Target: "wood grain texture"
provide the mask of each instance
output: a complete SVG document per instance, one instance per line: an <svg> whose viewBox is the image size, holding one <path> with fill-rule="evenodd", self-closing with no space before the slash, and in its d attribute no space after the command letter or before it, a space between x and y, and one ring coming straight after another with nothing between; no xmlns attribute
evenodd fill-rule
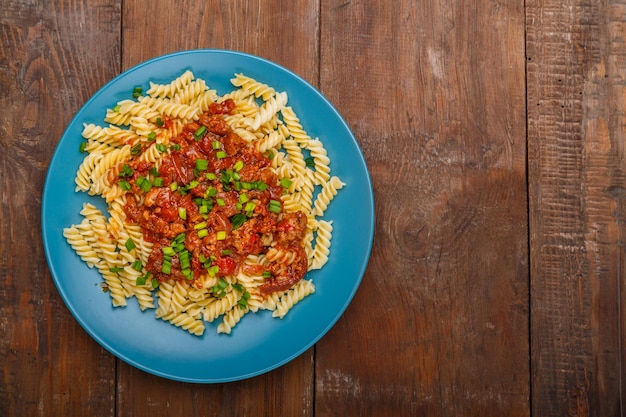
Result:
<svg viewBox="0 0 626 417"><path fill-rule="evenodd" d="M361 145L371 171L376 200L376 235L369 268L353 303L335 328L316 347L316 414L339 416L421 415L438 416L529 415L527 216L526 212L525 157L524 25L523 2L480 1L467 8L461 3L435 1L379 3L324 1L321 8L321 90L345 115Z"/></svg>
<svg viewBox="0 0 626 417"><path fill-rule="evenodd" d="M275 0L267 1L241 0L179 1L174 3L170 0L156 0L149 6L160 13L146 13L145 3L138 0L124 1L123 50L122 65L124 69L156 56L187 49L208 48L228 49L258 55L282 65L295 72L313 85L318 85L319 55L318 38L319 34L318 1L301 1Z"/></svg>
<svg viewBox="0 0 626 417"><path fill-rule="evenodd" d="M413 1L366 2L362 1L158 0L148 3L137 0L8 0L0 2L0 269L0 355L3 359L0 399L0 416L135 416L148 415L257 416L618 416L626 413L625 328L626 152L626 6L623 1L543 0ZM376 231L370 264L356 297L336 326L313 348L286 365L264 375L233 383L209 385L179 383L150 375L121 362L94 342L68 312L51 280L41 243L40 206L47 166L55 146L74 114L95 91L123 70L158 55L193 48L226 48L255 54L284 65L321 89L354 130L369 166L375 194Z"/></svg>
<svg viewBox="0 0 626 417"><path fill-rule="evenodd" d="M529 176L534 179L530 187L532 322L532 373L533 411L538 415L615 416L624 414L624 284L624 191L626 186L624 149L626 54L624 47L626 7L622 2L587 2L527 1L528 40L527 44L529 140Z"/></svg>
<svg viewBox="0 0 626 417"><path fill-rule="evenodd" d="M75 112L101 85L117 73L119 66L119 3L114 1L91 1L88 8L82 1L3 2L0 9L0 105L3 110L0 125L0 184L2 196L0 207L0 354L3 360L0 388L0 416L101 415L114 415L114 361L76 323L62 302L48 272L41 242L40 215L41 192L49 159L63 131Z"/></svg>

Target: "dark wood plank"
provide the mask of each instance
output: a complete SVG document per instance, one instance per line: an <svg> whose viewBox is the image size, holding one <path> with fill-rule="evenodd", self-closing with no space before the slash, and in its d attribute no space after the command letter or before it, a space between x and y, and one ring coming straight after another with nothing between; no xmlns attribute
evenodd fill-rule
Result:
<svg viewBox="0 0 626 417"><path fill-rule="evenodd" d="M566 7L561 1L527 1L528 42L528 115L531 247L532 371L533 412L543 416L615 416L624 414L624 284L624 240L626 213L623 208L626 186L624 148L626 55L623 46L626 8L622 2L568 2Z"/></svg>
<svg viewBox="0 0 626 417"><path fill-rule="evenodd" d="M85 2L59 0L44 2L9 1L0 3L0 103L3 113L0 129L0 187L2 191L0 210L0 344L3 380L0 384L0 416L96 415L113 416L115 361L80 328L62 302L48 272L41 242L40 213L41 194L48 162L63 131L75 112L92 94L119 70L119 2L103 0Z"/></svg>
<svg viewBox="0 0 626 417"><path fill-rule="evenodd" d="M178 3L170 0L158 0L149 7L158 13L145 13L145 6L140 0L124 2L123 43L123 69L128 68L153 57L182 50L202 48L215 48L239 51L261 56L287 67L314 85L318 85L319 63L318 38L319 34L318 19L319 2L274 0L268 1L241 0L222 2L216 0ZM174 12L174 8L185 12Z"/></svg>
<svg viewBox="0 0 626 417"><path fill-rule="evenodd" d="M315 85L318 79L318 35L317 2L301 1L285 1L184 2L175 8L186 12L182 13L166 12L146 14L144 1L124 1L123 44L123 68L127 68L147 59L173 51L198 48L220 48L237 50L261 56L288 67ZM268 374L240 382L212 385L199 385L179 383L151 376L120 362L119 368L118 409L120 416L162 412L163 408L182 415L292 415L313 416L313 348L292 362ZM161 11L174 9L172 1L160 0L151 4L151 9ZM152 31L145 28L164 28Z"/></svg>
<svg viewBox="0 0 626 417"><path fill-rule="evenodd" d="M438 416L529 416L528 267L525 150L524 31L523 2L475 1L470 8L461 2L359 2L323 1L321 9L321 89L346 117L361 145L371 171L376 200L376 234L370 265L356 298L335 328L318 343L316 351L316 414L339 416L421 415Z"/></svg>

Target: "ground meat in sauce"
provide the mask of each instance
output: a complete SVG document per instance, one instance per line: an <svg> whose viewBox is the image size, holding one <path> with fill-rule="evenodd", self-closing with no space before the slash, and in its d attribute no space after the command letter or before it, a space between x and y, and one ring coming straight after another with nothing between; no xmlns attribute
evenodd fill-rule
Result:
<svg viewBox="0 0 626 417"><path fill-rule="evenodd" d="M140 224L146 240L155 245L145 267L157 280L186 279L197 282L200 275L211 273L220 276L232 275L240 269L246 256L264 253L270 244L277 248L291 251L297 255L291 264L270 263L265 270L258 266L245 266L247 273L270 273L260 290L265 293L288 289L305 275L309 263L302 243L306 232L307 218L302 212L286 213L282 211L281 196L284 190L270 167L271 161L250 144L231 131L221 116L232 111L235 102L226 99L223 103L215 104L195 122L186 125L178 136L170 140L169 155L163 158L158 171L151 164L135 160L127 163L126 177L118 179L128 182L130 189L124 209L129 221ZM152 187L142 186L140 178L148 179ZM173 248L177 250L173 256L163 254ZM281 210L276 212L277 202ZM182 259L188 256L188 263Z"/></svg>

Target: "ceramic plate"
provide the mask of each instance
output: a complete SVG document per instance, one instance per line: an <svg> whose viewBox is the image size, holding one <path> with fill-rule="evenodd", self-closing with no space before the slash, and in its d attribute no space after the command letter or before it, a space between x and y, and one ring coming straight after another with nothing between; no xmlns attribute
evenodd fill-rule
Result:
<svg viewBox="0 0 626 417"><path fill-rule="evenodd" d="M43 243L52 277L64 302L75 318L94 339L115 356L140 369L162 377L186 382L213 383L239 380L265 373L290 361L311 347L336 323L351 301L360 284L366 268L373 240L374 210L372 187L366 164L355 138L338 112L323 95L301 78L283 67L261 58L237 52L218 50L194 50L176 53L152 59L124 72L100 89L78 112L61 137L50 163L43 191L42 214ZM323 219L333 220L334 231L329 261L322 269L308 273L306 277L315 283L316 292L299 303L282 320L271 317L271 310L245 316L230 335L216 334L217 322L207 324L204 336L198 337L156 318L154 310L141 311L133 298L125 308L113 308L109 295L101 290L102 279L96 270L88 268L75 253L63 237L63 229L82 220L79 213L84 202L91 202L104 210L106 206L101 198L75 191L75 175L84 155L78 151L84 122L102 125L106 109L127 98L135 86L140 85L147 89L150 81L161 83L169 82L189 68L195 76L203 79L221 95L233 89L229 79L240 72L288 93L289 101L310 136L322 139L331 159L331 170L346 184L329 207Z"/></svg>

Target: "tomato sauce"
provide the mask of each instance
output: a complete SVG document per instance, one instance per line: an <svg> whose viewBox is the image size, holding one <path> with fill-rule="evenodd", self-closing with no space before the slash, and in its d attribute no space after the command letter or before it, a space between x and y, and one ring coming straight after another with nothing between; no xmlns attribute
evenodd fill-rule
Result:
<svg viewBox="0 0 626 417"><path fill-rule="evenodd" d="M270 166L270 159L232 131L222 116L233 111L234 103L231 99L220 103L215 103L195 122L187 124L179 135L171 139L158 169L153 164L139 161L137 156L120 168L119 185L124 184L128 192L124 208L128 222L140 224L146 240L155 244L145 267L158 281L187 279L200 287L202 275L223 276L236 274L242 267L243 261L247 256L265 253L270 246L291 251L297 255L288 266L277 262L269 263L266 267L246 266L246 273L262 274L267 277L260 291L267 293L287 289L300 280L307 271L308 263L303 241L306 231L306 217L302 212L284 213L281 198L285 191ZM141 144L143 152L151 143ZM165 125L172 122L165 118Z"/></svg>

